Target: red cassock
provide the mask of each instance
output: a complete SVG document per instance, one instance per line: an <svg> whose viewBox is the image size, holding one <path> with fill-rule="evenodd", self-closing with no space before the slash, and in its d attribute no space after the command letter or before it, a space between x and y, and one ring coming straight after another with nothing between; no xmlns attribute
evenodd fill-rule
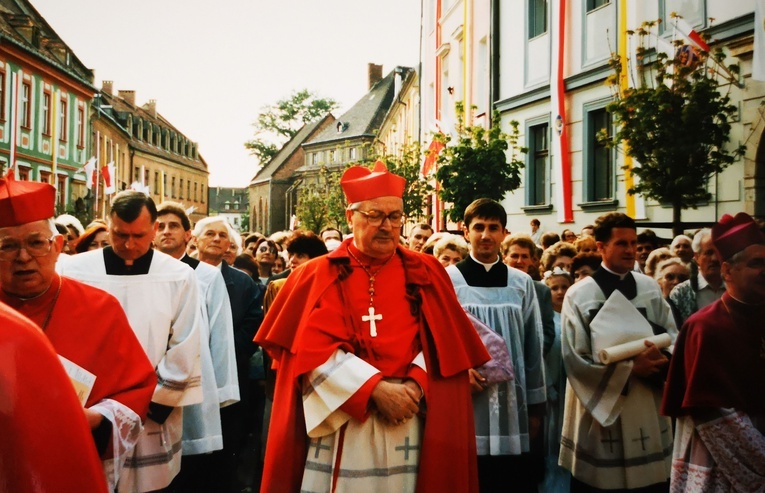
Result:
<svg viewBox="0 0 765 493"><path fill-rule="evenodd" d="M69 379L49 342L37 326L0 302L0 493L39 493L52 492L105 493L107 489L101 463L93 446L93 439L82 408L74 392Z"/></svg>
<svg viewBox="0 0 765 493"><path fill-rule="evenodd" d="M0 291L0 300L19 311L41 327L58 354L94 374L97 379L84 407L89 407L104 399L112 399L130 408L145 421L148 410L148 406L156 386L156 373L134 333L120 304L114 297L104 291L69 278L56 276L45 294L31 300L22 300L8 296ZM57 296L55 303L51 312L51 304Z"/></svg>
<svg viewBox="0 0 765 493"><path fill-rule="evenodd" d="M417 330L428 370L426 391L427 415L425 419L417 483L417 492L442 491L477 491L477 468L471 391L466 370L482 365L490 358L475 330L458 302L451 283L443 268L434 257L412 252L399 246L397 253L403 266L407 293L414 293L413 286L418 287L423 324ZM261 491L266 492L296 492L300 489L306 457L307 440L299 377L305 373L306 359L321 364L331 356L335 347L316 348L317 336L306 330L310 313L317 304L333 298L334 287L343 269L350 261L347 248L352 240L347 241L328 256L315 259L301 266L292 273L271 307L255 339L278 363L277 377ZM335 333L337 340L348 339L348 327L328 325L321 330ZM342 349L354 352L353 344L344 344ZM380 295L385 296L384 286L379 286Z"/></svg>

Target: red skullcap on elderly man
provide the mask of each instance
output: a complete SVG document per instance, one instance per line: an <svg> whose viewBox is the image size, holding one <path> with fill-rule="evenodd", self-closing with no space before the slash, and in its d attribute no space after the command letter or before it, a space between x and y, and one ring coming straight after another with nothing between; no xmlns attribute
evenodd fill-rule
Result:
<svg viewBox="0 0 765 493"><path fill-rule="evenodd" d="M393 196L401 198L406 185L406 181L403 177L390 173L383 162L377 161L373 169L362 166L353 166L345 171L340 181L348 203L355 203L380 197L387 196Z"/></svg>
<svg viewBox="0 0 765 493"><path fill-rule="evenodd" d="M765 244L765 234L762 233L752 217L742 211L734 217L726 213L712 228L712 237L713 243L723 261L730 259L731 257L747 248L748 246L756 244Z"/></svg>
<svg viewBox="0 0 765 493"><path fill-rule="evenodd" d="M10 174L0 179L0 228L16 226L53 217L55 213L55 200L56 190L51 184L28 181L17 181Z"/></svg>

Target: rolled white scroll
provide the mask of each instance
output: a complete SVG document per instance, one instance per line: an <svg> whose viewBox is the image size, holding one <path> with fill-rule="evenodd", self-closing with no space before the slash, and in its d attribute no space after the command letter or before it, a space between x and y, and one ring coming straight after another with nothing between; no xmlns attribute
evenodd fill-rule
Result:
<svg viewBox="0 0 765 493"><path fill-rule="evenodd" d="M647 348L644 343L645 340L650 341L660 349L668 348L671 344L671 337L665 333L664 334L656 335L646 338L633 341L602 349L598 352L598 356L602 364L609 364L631 358L637 355Z"/></svg>

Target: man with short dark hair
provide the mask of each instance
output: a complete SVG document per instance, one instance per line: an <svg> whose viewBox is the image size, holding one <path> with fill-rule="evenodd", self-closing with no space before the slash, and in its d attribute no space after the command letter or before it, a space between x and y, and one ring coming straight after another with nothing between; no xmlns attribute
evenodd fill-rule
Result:
<svg viewBox="0 0 765 493"><path fill-rule="evenodd" d="M744 212L732 217L726 213L712 229L712 240L722 262L722 275L725 280L726 290L721 299L693 314L685 324L677 340L665 391L662 413L677 418L671 483L673 492L748 492L761 491L765 482L765 402L762 385L765 380L765 333L762 328L765 315L765 237L751 217Z"/></svg>
<svg viewBox="0 0 765 493"><path fill-rule="evenodd" d="M219 270L185 254L186 246L191 236L190 222L183 207L179 203L164 201L158 208L158 232L154 242L157 249L189 265L194 271L199 285L200 303L202 310L202 322L200 326L200 358L202 374L202 390L204 398L202 403L185 407L183 419L183 450L180 474L174 479L172 487L181 492L192 491L212 491L223 487L231 478L221 451L224 443L220 409L239 401L239 390L233 340L233 324L229 298L224 279Z"/></svg>
<svg viewBox="0 0 765 493"><path fill-rule="evenodd" d="M496 481L502 475L513 478L516 491L536 491L542 465L540 436L546 401L543 361L543 339L541 318L533 280L527 274L502 263L499 253L506 231L507 214L501 204L489 199L478 199L467 207L464 214L464 234L472 248L469 256L457 264L446 268L451 279L461 306L504 337L516 370L515 381L486 384L483 376L471 368L471 377L478 458L478 469L481 491L506 491L508 484Z"/></svg>
<svg viewBox="0 0 765 493"><path fill-rule="evenodd" d="M648 257L649 254L659 246L658 238L653 230L647 229L637 235L636 260L636 270L641 273L645 272L645 268Z"/></svg>
<svg viewBox="0 0 765 493"><path fill-rule="evenodd" d="M200 352L199 324L200 310L197 282L192 268L151 247L157 230L157 210L152 199L140 192L124 191L114 197L110 213L110 232L111 246L73 256L62 268L62 273L104 290L115 296L124 308L131 325L156 371L158 383L149 406L148 419L131 456L127 461L118 485L119 492L142 492L159 490L168 486L180 469L183 406L200 403L203 398L198 361Z"/></svg>
<svg viewBox="0 0 765 493"><path fill-rule="evenodd" d="M410 233L408 241L408 246L412 251L421 252L428 239L434 232L432 227L426 223L419 223L413 227Z"/></svg>
<svg viewBox="0 0 765 493"><path fill-rule="evenodd" d="M594 235L602 260L601 267L590 276L570 287L565 296L561 313L562 350L564 364L570 387L566 393L565 413L559 463L572 473L571 492L599 492L606 490L653 492L667 492L672 449L671 421L659 415L658 409L663 381L661 376L669 358L650 342L645 342L646 348L634 358L603 365L594 355L593 322L608 301L624 310L624 319L631 317L647 318L655 334L666 332L673 341L677 334L673 317L658 285L653 279L633 271L637 241L636 227L633 219L621 213L613 212L597 218ZM616 334L624 333L631 327L623 325L614 325L604 329Z"/></svg>
<svg viewBox="0 0 765 493"><path fill-rule="evenodd" d="M103 291L57 274L55 270L63 242L54 225L55 189L47 183L41 183L0 179L0 300L32 320L45 334L59 355L67 360L66 366L73 375L89 373L95 376L95 381L88 382L79 377L83 411L90 425L96 449L101 457L106 480L110 489L114 489L125 461L141 430L156 383L154 370L129 324L122 308L114 297Z"/></svg>

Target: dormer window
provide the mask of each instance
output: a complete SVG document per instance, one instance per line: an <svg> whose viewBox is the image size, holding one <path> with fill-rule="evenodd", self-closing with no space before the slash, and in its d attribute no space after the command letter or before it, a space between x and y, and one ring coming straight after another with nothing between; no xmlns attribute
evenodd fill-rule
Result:
<svg viewBox="0 0 765 493"><path fill-rule="evenodd" d="M338 121L336 125L337 131L337 133L342 133L346 130L348 129L349 124L346 122L342 122Z"/></svg>

